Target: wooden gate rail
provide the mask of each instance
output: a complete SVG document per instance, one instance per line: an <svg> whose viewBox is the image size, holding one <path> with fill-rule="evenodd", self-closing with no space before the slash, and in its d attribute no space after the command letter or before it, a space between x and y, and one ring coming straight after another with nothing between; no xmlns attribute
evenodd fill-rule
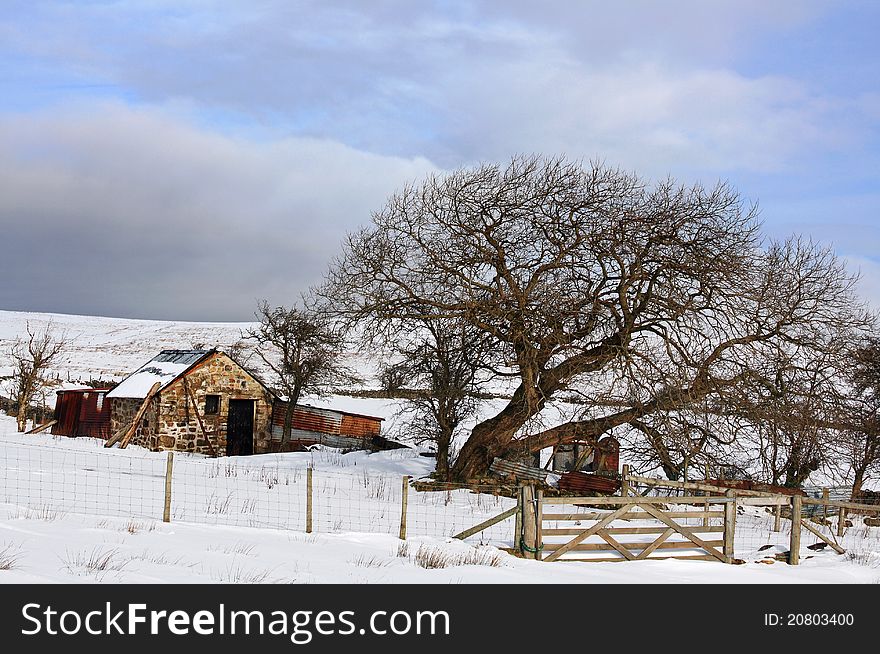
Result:
<svg viewBox="0 0 880 654"><path fill-rule="evenodd" d="M490 527L508 518L513 516L519 512L519 506L515 506L511 508L478 524L453 536L453 538L460 539L465 539Z"/></svg>
<svg viewBox="0 0 880 654"><path fill-rule="evenodd" d="M540 504L553 505L583 505L589 508L607 506L613 510L609 512L543 513L541 522L554 521L597 521L587 528L539 528L540 537L575 536L565 543L542 543L540 549L550 553L543 561L550 562L561 560L602 561L646 560L654 552L662 553L677 549L702 549L706 554L655 556L651 559L672 558L694 560L712 560L728 562L732 559L736 497L711 497L697 496L669 498L625 496L621 497L558 497L544 498ZM612 558L560 559L566 553L610 551L615 550L620 556ZM659 534L652 542L619 542L614 536L624 534ZM707 509L699 511L664 511L659 504L693 504ZM652 520L662 523L658 526L614 527L612 523L629 520ZM703 526L688 526L675 523L674 518L703 519ZM707 540L696 534L723 533L723 539ZM724 525L708 526L709 517L724 519ZM583 543L592 536L600 537L605 543ZM667 541L674 533L683 536L687 541ZM708 511L711 504L723 506L724 510Z"/></svg>

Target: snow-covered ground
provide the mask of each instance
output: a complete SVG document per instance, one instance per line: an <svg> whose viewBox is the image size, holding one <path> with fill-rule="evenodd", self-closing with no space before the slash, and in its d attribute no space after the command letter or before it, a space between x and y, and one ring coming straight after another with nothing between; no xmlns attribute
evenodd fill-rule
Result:
<svg viewBox="0 0 880 654"><path fill-rule="evenodd" d="M511 545L512 519L464 543L449 536L511 506L511 499L461 491L423 493L410 489L406 543L398 539L402 475L423 476L432 463L413 450L343 454L333 451L218 459L175 454L170 524L162 522L166 454L134 448L106 450L97 440L17 435L13 419L0 414L0 582L173 582L416 583L872 583L880 581L880 545L875 529L858 524L847 532L848 555L803 550L801 566L758 562L784 547L758 551L762 545L787 542L787 535L770 533L771 517L758 508L746 507L737 524L737 555L747 561L743 566L701 561L652 560L627 563L546 563L517 559L492 545ZM304 533L306 467L314 467L314 533Z"/></svg>
<svg viewBox="0 0 880 654"><path fill-rule="evenodd" d="M630 563L544 563L518 559L497 548L513 545L511 518L461 543L450 536L513 506L511 499L461 490L428 493L408 491L407 543L398 540L403 474L418 478L431 472L433 461L412 448L372 454L362 452L343 454L333 450L214 459L178 453L174 457L170 524L162 522L167 454L135 448L106 450L98 440L16 434L14 419L0 413L0 582L59 581L90 582L474 582L839 583L880 581L880 528L864 526L858 517L842 542L848 554L803 549L801 566L765 562L770 555L785 550L789 534L772 532L772 518L763 508L741 507L736 534L736 555L747 563L736 566L700 561L649 560ZM0 344L22 334L27 323L38 330L50 322L67 337L68 349L56 372L65 388L77 386L93 378L120 380L164 348L227 347L238 340L247 323L197 323L149 321L0 311ZM382 431L395 437L397 401L336 394L312 403L386 418ZM313 533L305 534L306 470L313 467ZM367 379L366 387L375 386L371 362L352 352L352 362ZM501 400L485 403L484 413L500 408ZM817 540L805 531L804 548ZM9 373L0 359L0 378Z"/></svg>

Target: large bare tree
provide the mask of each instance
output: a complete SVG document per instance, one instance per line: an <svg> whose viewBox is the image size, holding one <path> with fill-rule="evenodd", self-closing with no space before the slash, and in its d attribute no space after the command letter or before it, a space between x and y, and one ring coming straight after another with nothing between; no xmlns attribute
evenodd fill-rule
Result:
<svg viewBox="0 0 880 654"><path fill-rule="evenodd" d="M299 307L272 306L265 300L261 300L255 315L259 324L243 333L243 339L251 344L255 353L272 374L271 383L277 393L286 397L287 401L281 441L285 445L290 439L295 406L303 395L322 395L328 393L335 384L354 382L357 378L356 373L344 363L343 357L346 340L342 332L333 325L324 315Z"/></svg>
<svg viewBox="0 0 880 654"><path fill-rule="evenodd" d="M51 380L48 374L51 367L58 362L66 347L64 334L56 334L53 326L50 321L42 330L34 329L28 321L26 325L26 334L13 340L8 348L8 355L11 360L13 369L12 380L12 395L17 407L17 428L19 432L25 431L29 411L36 399L50 385Z"/></svg>
<svg viewBox="0 0 880 654"><path fill-rule="evenodd" d="M514 450L533 451L578 439L595 439L613 429L691 407L728 392L754 376L755 364L781 343L809 343L819 347L834 324L864 321L864 309L854 295L852 279L830 252L796 239L781 243L762 243L755 213L728 185L686 187L669 180L650 186L632 174L598 164L584 166L557 158L517 157L506 166L486 165L431 178L397 192L373 218L373 224L349 236L321 291L344 316L358 322L367 337L405 329L410 320L463 321L492 340L499 375L513 375L518 384L505 408L474 427L451 469L454 477L471 478L485 474L493 458ZM549 402L571 388L587 388L603 399L568 421L539 430L528 428Z"/></svg>

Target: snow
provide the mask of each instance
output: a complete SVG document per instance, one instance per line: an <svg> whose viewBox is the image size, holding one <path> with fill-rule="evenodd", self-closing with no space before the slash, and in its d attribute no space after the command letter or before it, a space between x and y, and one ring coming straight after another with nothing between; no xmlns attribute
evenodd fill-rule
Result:
<svg viewBox="0 0 880 654"><path fill-rule="evenodd" d="M771 517L756 507L745 507L737 522L737 556L747 560L743 566L701 561L652 560L621 563L537 562L516 558L493 546L511 545L511 520L463 543L449 536L513 505L511 499L459 491L409 494L408 537L405 545L397 538L402 474L422 476L430 471L433 462L410 449L377 453L324 451L210 459L196 455L174 454L172 522L161 522L166 453L136 448L107 450L95 439L16 434L13 418L0 414L0 569L0 583L206 583L875 583L880 580L880 545L876 529L856 525L846 546L851 555L803 550L801 566L759 562L784 548L788 534L768 534ZM304 469L314 466L314 534L304 533ZM443 567L430 569L420 566L419 550L443 561Z"/></svg>
<svg viewBox="0 0 880 654"><path fill-rule="evenodd" d="M880 528L866 527L857 516L842 542L848 554L805 549L816 540L805 531L800 566L764 562L787 549L788 534L772 532L772 517L759 507L745 507L737 519L736 554L744 566L701 561L651 560L621 563L543 563L516 558L497 548L512 545L512 519L461 543L450 536L512 506L512 499L462 491L424 493L409 490L408 551L401 552L398 537L402 475L426 476L435 463L414 449L343 454L333 450L214 459L175 453L171 523L162 522L166 454L132 446L124 450L103 448L100 440L16 434L14 419L0 413L0 583L7 582L212 582L471 583L877 583L880 579ZM38 329L50 322L68 337L69 347L56 372L60 387L79 387L92 378L120 380L163 349L227 348L238 340L247 323L194 323L133 320L0 311L0 342L23 334L26 322ZM382 434L399 438L398 400L335 395L325 398L303 398L311 405L386 418ZM135 389L141 397L154 382L183 372L171 361L145 365ZM314 534L304 533L306 468L314 468ZM419 547L446 559L446 567L428 570L417 563ZM373 362L353 352L350 359L372 386ZM484 414L499 409L504 400L492 400L482 408ZM0 377L9 374L6 361L0 360ZM479 564L463 564L467 557Z"/></svg>
<svg viewBox="0 0 880 654"><path fill-rule="evenodd" d="M160 382L160 389L167 385L198 361L211 352L209 350L173 351L165 350L145 364L122 382L107 395L108 398L134 398L141 399L145 398L154 384Z"/></svg>

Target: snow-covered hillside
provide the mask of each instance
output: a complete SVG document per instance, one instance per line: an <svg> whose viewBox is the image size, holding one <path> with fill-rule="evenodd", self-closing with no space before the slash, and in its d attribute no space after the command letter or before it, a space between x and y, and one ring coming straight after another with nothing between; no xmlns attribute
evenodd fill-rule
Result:
<svg viewBox="0 0 880 654"><path fill-rule="evenodd" d="M69 372L72 381L95 379L118 379L132 372L161 349L187 349L197 346L227 348L241 338L241 331L248 327L249 323L204 323L138 320L58 314L0 311L0 349L5 342L24 335L28 324L35 330L43 330L49 323L58 334L64 334L68 344L57 371L66 380ZM0 357L0 375L7 374L9 363Z"/></svg>

